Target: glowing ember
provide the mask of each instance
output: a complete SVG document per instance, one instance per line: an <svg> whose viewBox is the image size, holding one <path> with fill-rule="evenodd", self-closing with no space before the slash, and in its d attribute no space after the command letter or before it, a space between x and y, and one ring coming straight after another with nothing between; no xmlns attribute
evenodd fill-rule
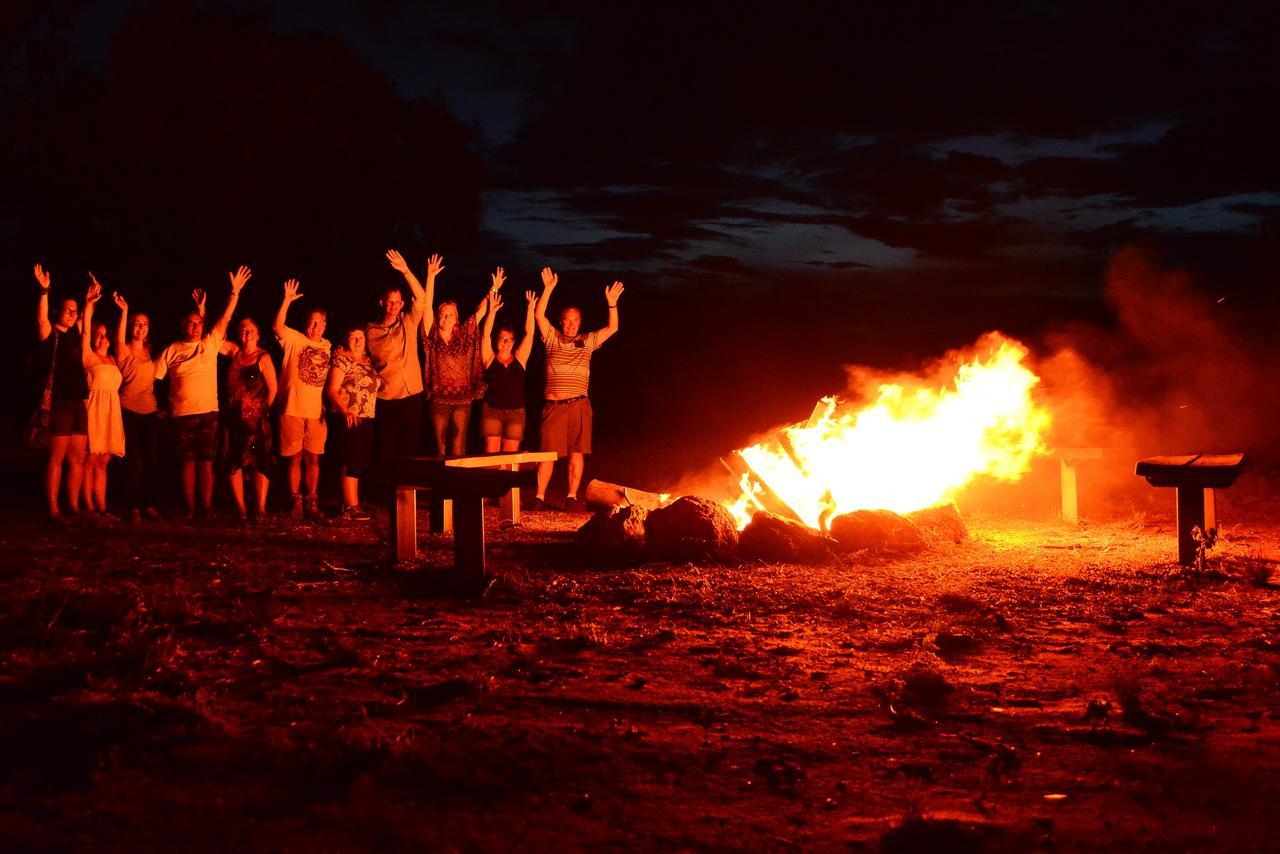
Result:
<svg viewBox="0 0 1280 854"><path fill-rule="evenodd" d="M994 332L981 339L968 357L953 353L946 368L929 379L918 377L875 386L869 405L857 406L828 397L809 422L785 429L781 439L750 446L735 452L750 471L738 483L743 495L726 505L743 528L769 490L811 527L820 528L832 516L861 509L886 509L904 513L944 503L980 474L1014 482L1027 470L1034 455L1046 452L1042 440L1051 418L1031 397L1039 378L1022 363L1029 351L1020 343Z"/></svg>

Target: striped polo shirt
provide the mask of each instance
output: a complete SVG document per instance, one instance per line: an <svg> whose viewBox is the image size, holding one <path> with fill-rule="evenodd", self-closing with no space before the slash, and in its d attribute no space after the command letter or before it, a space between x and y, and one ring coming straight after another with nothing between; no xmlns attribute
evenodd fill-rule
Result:
<svg viewBox="0 0 1280 854"><path fill-rule="evenodd" d="M567 339L559 329L554 328L542 338L546 349L546 379L545 392L548 399L553 395L562 398L588 395L588 390L591 356L597 348L597 333L593 332Z"/></svg>

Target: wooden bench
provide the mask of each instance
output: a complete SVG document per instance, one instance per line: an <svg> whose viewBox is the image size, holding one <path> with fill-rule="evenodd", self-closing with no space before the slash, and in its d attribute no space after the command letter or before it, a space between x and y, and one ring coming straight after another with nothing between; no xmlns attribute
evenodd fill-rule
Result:
<svg viewBox="0 0 1280 854"><path fill-rule="evenodd" d="M1244 454L1237 453L1220 455L1194 454L1151 457L1137 462L1135 474L1146 479L1152 486L1176 488L1178 549L1179 563L1192 566L1196 561L1198 544L1193 532L1198 527L1203 534L1216 533L1217 526L1214 490L1229 488L1237 479L1243 467Z"/></svg>
<svg viewBox="0 0 1280 854"><path fill-rule="evenodd" d="M383 465L382 480L391 490L392 532L396 561L409 560L417 555L417 490L431 490L435 499L431 517L432 530L454 532L454 565L459 574L480 581L485 575L484 502L485 498L500 498L501 518L512 523L518 522L520 514L519 490L536 486L536 473L532 470L519 470L522 464L557 460L555 452L515 452L456 457L418 456L395 459Z"/></svg>

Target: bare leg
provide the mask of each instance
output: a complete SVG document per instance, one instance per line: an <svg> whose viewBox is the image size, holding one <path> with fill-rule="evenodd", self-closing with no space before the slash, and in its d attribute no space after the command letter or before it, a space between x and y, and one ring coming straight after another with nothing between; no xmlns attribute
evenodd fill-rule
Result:
<svg viewBox="0 0 1280 854"><path fill-rule="evenodd" d="M247 515L244 497L244 478L242 469L235 469L229 473L229 483L233 498L240 516L243 517Z"/></svg>
<svg viewBox="0 0 1280 854"><path fill-rule="evenodd" d="M507 442L498 436L484 436L485 453L497 453L500 449L505 450L502 446Z"/></svg>
<svg viewBox="0 0 1280 854"><path fill-rule="evenodd" d="M68 465L67 482L68 503L72 512L77 512L79 508L79 497L83 478L87 444L87 436L81 434L68 437L68 443L66 453L66 460Z"/></svg>
<svg viewBox="0 0 1280 854"><path fill-rule="evenodd" d="M295 496L301 494L302 474L302 457L305 452L300 451L289 458L289 466L288 477L291 495Z"/></svg>
<svg viewBox="0 0 1280 854"><path fill-rule="evenodd" d="M61 484L63 463L67 453L70 436L51 436L49 440L49 454L45 474L45 486L50 516L57 516L59 512L59 495Z"/></svg>
<svg viewBox="0 0 1280 854"><path fill-rule="evenodd" d="M96 510L94 497L96 474L96 455L86 454L84 462L84 467L81 484L82 508L89 513Z"/></svg>
<svg viewBox="0 0 1280 854"><path fill-rule="evenodd" d="M305 476L306 494L308 498L314 499L317 495L319 479L320 479L320 455L309 452L304 450L301 455L306 464Z"/></svg>
<svg viewBox="0 0 1280 854"><path fill-rule="evenodd" d="M536 498L545 499L546 490L552 475L554 465L554 461L545 461L537 463L537 489Z"/></svg>
<svg viewBox="0 0 1280 854"><path fill-rule="evenodd" d="M570 497L576 497L577 492L582 476L584 468L584 455L579 452L571 452L569 456L568 465L568 490L567 495Z"/></svg>
<svg viewBox="0 0 1280 854"><path fill-rule="evenodd" d="M259 516L265 516L267 499L269 491L269 479L266 474L255 470L253 477L256 490L256 501L257 511Z"/></svg>
<svg viewBox="0 0 1280 854"><path fill-rule="evenodd" d="M517 439L505 439L505 438L501 440L501 451L506 452L518 452L521 440ZM494 448L493 450L498 450L498 448Z"/></svg>
<svg viewBox="0 0 1280 854"><path fill-rule="evenodd" d="M207 513L211 508L214 483L213 460L200 460L198 464L198 475L200 490L201 510Z"/></svg>
<svg viewBox="0 0 1280 854"><path fill-rule="evenodd" d="M99 512L107 512L108 465L110 458L110 454L99 454L95 464L96 471L94 482L94 491Z"/></svg>
<svg viewBox="0 0 1280 854"><path fill-rule="evenodd" d="M353 507L358 506L359 502L358 497L358 489L359 479L346 474L346 469L344 466L342 480L342 490L344 507Z"/></svg>
<svg viewBox="0 0 1280 854"><path fill-rule="evenodd" d="M192 460L184 460L181 465L182 486L187 515L193 515L195 510L196 476L196 462Z"/></svg>

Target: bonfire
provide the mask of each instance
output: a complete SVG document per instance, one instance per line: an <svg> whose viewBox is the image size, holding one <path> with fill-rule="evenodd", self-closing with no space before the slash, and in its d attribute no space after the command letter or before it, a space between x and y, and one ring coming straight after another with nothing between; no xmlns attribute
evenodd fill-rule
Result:
<svg viewBox="0 0 1280 854"><path fill-rule="evenodd" d="M919 375L884 378L862 374L855 377L862 400L823 397L808 421L787 427L766 440L735 451L728 464L737 477L738 497L724 503L742 530L757 510L782 511L812 528L826 531L832 517L859 510L879 509L906 513L946 504L975 479L983 476L1013 482L1027 472L1035 456L1048 453L1044 438L1052 420L1048 411L1034 399L1039 378L1027 364L1029 352L1025 344L993 331L966 350L948 353L935 369Z"/></svg>

